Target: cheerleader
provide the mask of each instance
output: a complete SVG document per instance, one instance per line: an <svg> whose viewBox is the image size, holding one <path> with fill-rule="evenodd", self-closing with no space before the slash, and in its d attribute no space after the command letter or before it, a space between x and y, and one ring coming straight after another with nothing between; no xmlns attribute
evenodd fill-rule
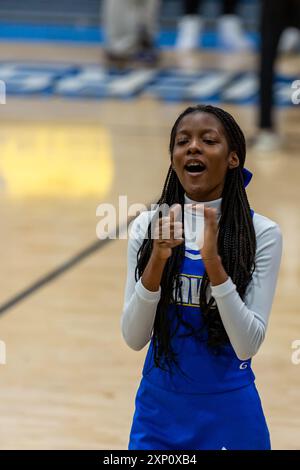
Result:
<svg viewBox="0 0 300 470"><path fill-rule="evenodd" d="M250 360L258 351L264 339L276 286L282 250L281 232L277 224L263 215L256 213L250 208L245 188L253 175L244 167L246 151L244 134L232 116L222 109L208 105L197 105L186 109L177 119L171 131L169 150L171 163L156 210L142 212L133 222L128 245L128 266L124 305L121 320L121 328L124 339L130 348L139 351L149 343L141 381L136 395L135 408L128 446L130 450L146 449L159 450L254 450L271 448L269 433ZM170 208L167 214L162 212L165 207Z"/></svg>

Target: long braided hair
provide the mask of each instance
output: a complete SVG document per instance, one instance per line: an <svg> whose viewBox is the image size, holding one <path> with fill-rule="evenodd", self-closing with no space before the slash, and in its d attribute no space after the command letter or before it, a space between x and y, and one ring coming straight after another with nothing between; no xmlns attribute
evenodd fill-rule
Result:
<svg viewBox="0 0 300 470"><path fill-rule="evenodd" d="M244 134L232 116L227 112L220 108L209 105L198 105L187 108L179 115L171 131L169 149L171 162L178 125L185 115L195 112L204 112L213 114L222 123L230 150L237 153L239 160L239 166L227 171L222 196L221 213L218 236L218 250L225 270L235 284L239 294L243 300L255 267L256 238L249 204L245 190L242 170L245 161L246 149ZM181 291L179 272L184 256L185 248L184 243L172 249L172 254L166 262L161 281L161 298L158 304L154 323L153 334L154 362L157 367L163 368L161 359L169 366L173 363L178 364L176 356L171 345L171 338L177 331L171 332L169 319L167 313L169 305L176 302L177 296ZM207 343L213 353L218 353L221 346L230 342L224 327L214 298L206 294L210 283L206 270L201 281L199 305L203 315L203 325L207 332ZM164 184L161 196L157 203L159 208L162 204L170 205L177 203L181 204L182 214L184 210L184 189L171 165ZM141 277L149 260L153 245L151 237L151 222L148 227L148 237L144 239L137 255L136 280ZM176 309L177 319L191 330L191 334L197 335L197 331L183 320L178 309Z"/></svg>

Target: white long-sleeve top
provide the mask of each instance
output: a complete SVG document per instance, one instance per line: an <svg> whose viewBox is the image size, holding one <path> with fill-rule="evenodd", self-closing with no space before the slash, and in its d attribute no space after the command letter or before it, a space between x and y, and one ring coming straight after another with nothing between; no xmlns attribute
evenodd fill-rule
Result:
<svg viewBox="0 0 300 470"><path fill-rule="evenodd" d="M223 324L233 348L239 359L246 360L256 354L265 337L267 326L275 292L282 251L282 235L279 227L274 221L254 212L253 222L256 235L257 247L255 261L256 265L252 280L249 284L243 301L237 291L235 285L230 277L222 284L215 286L210 286L211 294L216 301ZM137 262L137 252L147 232L148 226L155 211L144 211L132 222L128 247L128 260L124 304L121 319L121 328L124 339L128 346L135 350L140 350L148 343L151 338L157 306L161 295L161 286L157 292L150 291L143 286L141 278L136 282L135 277L135 270ZM186 238L185 243L187 249L197 249L195 242L191 242L187 232L192 216L203 218L197 223L204 224L204 217L184 209L185 234ZM221 214L221 198L216 200L204 203L204 206L217 208L218 221ZM185 204L197 203L185 196Z"/></svg>

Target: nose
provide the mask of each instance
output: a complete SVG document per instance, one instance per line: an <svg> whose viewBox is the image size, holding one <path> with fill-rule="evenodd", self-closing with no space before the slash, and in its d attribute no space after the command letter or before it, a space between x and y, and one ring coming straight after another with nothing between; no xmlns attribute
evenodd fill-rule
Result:
<svg viewBox="0 0 300 470"><path fill-rule="evenodd" d="M188 148L188 154L193 154L202 153L202 149L201 144L197 138L196 137L191 139Z"/></svg>

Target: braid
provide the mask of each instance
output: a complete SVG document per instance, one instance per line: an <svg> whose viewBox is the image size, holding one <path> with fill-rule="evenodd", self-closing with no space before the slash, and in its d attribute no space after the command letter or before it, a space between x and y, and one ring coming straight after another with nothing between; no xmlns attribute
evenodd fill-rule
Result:
<svg viewBox="0 0 300 470"><path fill-rule="evenodd" d="M183 117L194 112L206 112L215 115L223 125L230 150L237 153L241 165L227 172L222 194L221 215L219 224L218 249L225 270L235 284L238 292L243 300L248 285L251 280L255 265L256 239L249 204L244 186L242 169L244 165L246 153L246 145L244 135L240 128L232 116L222 109L209 105L197 105L186 109L177 119L171 131L169 150L172 157L176 134L178 126ZM173 363L178 364L177 358L171 346L171 338L176 332L180 322L187 326L193 336L198 334L191 325L184 321L177 306L176 299L181 296L180 270L184 257L185 246L181 244L173 249L172 254L166 263L161 281L161 298L158 304L154 323L153 334L154 362L156 366L164 368L161 359L165 358L165 364L169 366ZM200 290L199 306L203 314L204 326L208 333L207 342L214 352L217 352L219 347L229 342L228 337L222 322L217 306L213 297L208 298L207 291L210 282L206 271L202 279ZM174 170L170 165L160 199L157 201L158 206L165 204L171 205L177 203L181 204L184 214L184 190ZM151 255L153 244L151 237L151 222L148 227L148 236L143 242L137 254L136 281L142 275ZM170 322L168 316L168 307L173 302L176 308L177 326L174 332L170 332ZM160 216L158 210L154 217Z"/></svg>

